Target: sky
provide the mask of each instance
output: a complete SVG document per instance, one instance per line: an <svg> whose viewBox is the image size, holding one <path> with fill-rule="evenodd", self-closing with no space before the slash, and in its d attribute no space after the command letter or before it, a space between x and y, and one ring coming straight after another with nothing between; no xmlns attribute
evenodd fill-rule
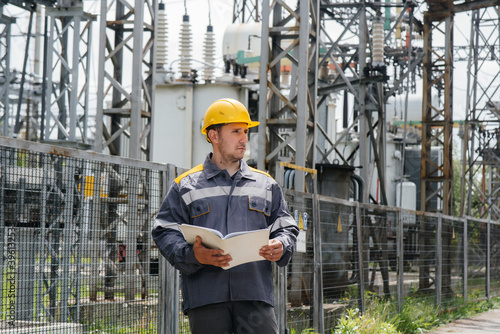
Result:
<svg viewBox="0 0 500 334"><path fill-rule="evenodd" d="M183 16L187 12L190 18L193 40L192 39L193 57L202 62L203 39L210 21L216 35L216 49L217 65L223 68L222 55L222 39L225 28L232 23L233 0L164 0L166 11L168 28L168 61L177 64L175 61L179 59L180 55L178 48L180 28L182 22ZM29 23L29 13L12 5L6 5L4 8L4 15L18 18L13 28L12 37L13 50L25 50L26 40L25 34ZM100 14L100 0L84 0L84 11L96 15ZM11 57L11 67L21 70L23 65L22 57ZM34 63L32 59L28 65L28 72L34 72ZM97 33L99 28L99 23L97 20L93 25L94 32ZM92 52L97 53L97 45ZM97 66L93 66L93 70L97 72ZM94 41L98 41L98 36L95 36ZM199 66L194 62L193 67ZM130 3L134 2L129 0Z"/></svg>

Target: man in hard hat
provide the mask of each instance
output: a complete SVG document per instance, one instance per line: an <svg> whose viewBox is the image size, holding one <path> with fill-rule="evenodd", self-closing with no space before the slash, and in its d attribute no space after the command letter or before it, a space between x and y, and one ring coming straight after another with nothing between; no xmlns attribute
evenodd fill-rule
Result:
<svg viewBox="0 0 500 334"><path fill-rule="evenodd" d="M212 145L213 153L209 153L204 163L179 176L172 185L160 209L152 234L160 251L174 267L180 270L183 305L183 311L188 315L191 333L256 333L260 334L277 333L278 329L274 312L274 303L272 262L276 262L279 267L287 265L294 251L298 229L294 220L290 215L279 185L266 173L249 167L243 159L248 139L248 129L260 124L251 120L244 104L232 99L222 99L214 102L206 111L201 132ZM203 246L203 240L198 236L194 245L188 244L180 231L179 224L189 224L216 229L224 235L234 232L269 229L269 243L260 249L259 254L267 260L246 263L224 270L231 262L231 254L224 254L222 250L210 249Z"/></svg>

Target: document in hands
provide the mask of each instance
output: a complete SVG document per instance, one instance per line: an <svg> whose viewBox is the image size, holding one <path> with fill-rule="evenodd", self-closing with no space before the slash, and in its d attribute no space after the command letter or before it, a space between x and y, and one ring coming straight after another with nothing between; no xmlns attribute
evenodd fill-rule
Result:
<svg viewBox="0 0 500 334"><path fill-rule="evenodd" d="M269 238L269 230L267 229L248 231L230 233L224 237L219 231L213 229L181 223L180 227L186 241L190 244L194 244L196 240L196 236L202 237L202 243L205 247L213 249L223 249L225 254L231 254L232 260L227 267L222 267L226 270L244 263L256 261L265 260L259 253L260 248L268 244Z"/></svg>

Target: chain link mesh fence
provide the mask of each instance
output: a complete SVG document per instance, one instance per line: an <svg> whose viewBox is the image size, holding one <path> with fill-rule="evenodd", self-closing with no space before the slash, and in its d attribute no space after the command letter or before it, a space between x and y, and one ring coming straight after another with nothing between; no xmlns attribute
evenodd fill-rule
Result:
<svg viewBox="0 0 500 334"><path fill-rule="evenodd" d="M107 157L69 149L59 149L33 144L31 149L0 146L1 179L0 202L0 220L2 257L1 322L0 333L143 333L157 333L158 255L154 250L150 236L150 231L161 200L162 166ZM50 150L37 153L36 149Z"/></svg>

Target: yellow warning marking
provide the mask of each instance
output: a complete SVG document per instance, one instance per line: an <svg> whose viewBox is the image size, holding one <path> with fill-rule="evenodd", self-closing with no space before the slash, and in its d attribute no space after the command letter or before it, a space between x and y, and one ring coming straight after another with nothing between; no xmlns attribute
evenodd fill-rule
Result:
<svg viewBox="0 0 500 334"><path fill-rule="evenodd" d="M317 174L317 170L304 167L289 163L285 162L280 162L280 165L286 167L298 170L312 174Z"/></svg>

